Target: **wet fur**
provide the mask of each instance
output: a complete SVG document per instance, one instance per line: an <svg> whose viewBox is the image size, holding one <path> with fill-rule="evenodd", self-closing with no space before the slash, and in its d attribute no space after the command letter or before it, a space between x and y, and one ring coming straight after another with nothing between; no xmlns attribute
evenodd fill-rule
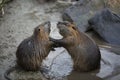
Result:
<svg viewBox="0 0 120 80"><path fill-rule="evenodd" d="M100 63L101 55L98 47L94 41L86 35L78 30L75 26L75 25L72 24L68 22L59 22L57 25L59 29L60 34L63 36L63 39L58 39L60 40L54 39L51 38L51 40L57 45L53 47L62 47L66 48L68 52L71 56L73 60L74 64L74 70L81 71L90 71L96 69L100 67ZM67 24L64 24L65 23Z"/></svg>
<svg viewBox="0 0 120 80"><path fill-rule="evenodd" d="M30 71L35 71L40 69L41 64L43 60L44 59L46 58L50 51L52 47L52 44L49 40L49 32L47 31L46 30L44 26L45 25L38 25L40 26L36 27L32 36L22 41L20 45L19 44L18 48L16 52L17 64L25 70ZM39 30L40 28L40 32Z"/></svg>
<svg viewBox="0 0 120 80"><path fill-rule="evenodd" d="M5 73L4 75L6 79L11 80L8 75L10 74L10 72L14 71L16 69L20 69L20 68L25 70L28 71L35 71L40 70L40 67L43 60L44 59L47 57L51 49L54 49L52 48L53 42L49 41L50 26L50 22L45 22L34 29L34 32L32 36L28 38L23 40L18 47L16 52L16 56L17 66L9 68ZM45 27L45 25L48 25L48 27Z"/></svg>

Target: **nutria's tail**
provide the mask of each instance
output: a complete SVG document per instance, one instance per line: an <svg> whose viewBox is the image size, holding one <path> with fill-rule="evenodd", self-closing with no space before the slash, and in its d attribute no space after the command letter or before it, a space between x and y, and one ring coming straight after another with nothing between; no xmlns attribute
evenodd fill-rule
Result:
<svg viewBox="0 0 120 80"><path fill-rule="evenodd" d="M13 80L9 78L11 77L7 76L13 71L16 69L16 65L15 67L12 67L7 70L4 74L4 77L8 80Z"/></svg>

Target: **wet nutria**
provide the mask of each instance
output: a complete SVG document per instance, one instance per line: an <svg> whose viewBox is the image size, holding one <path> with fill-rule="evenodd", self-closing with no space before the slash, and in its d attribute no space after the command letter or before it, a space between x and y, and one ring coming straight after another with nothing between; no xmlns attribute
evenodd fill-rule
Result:
<svg viewBox="0 0 120 80"><path fill-rule="evenodd" d="M73 60L74 64L74 70L79 71L90 71L96 69L100 67L100 63L101 55L98 47L94 41L86 35L78 30L75 25L69 22L65 21L61 22L58 22L57 26L61 35L63 36L63 39L58 39L60 40L52 39L51 37L51 41L53 41L56 45L57 43L57 47L62 47L62 46L67 49L68 52L71 56Z"/></svg>
<svg viewBox="0 0 120 80"><path fill-rule="evenodd" d="M39 25L39 26L34 29L34 32L32 36L22 41L18 47L16 52L17 66L18 66L17 68L19 67L27 71L35 71L40 70L40 67L43 60L44 59L48 56L49 53L52 48L52 43L54 42L49 41L49 37L50 29L51 25L49 21L44 23L43 23ZM16 68L17 67L12 67L12 68L7 70L5 74L5 76L8 80L12 80L8 77L8 74Z"/></svg>
<svg viewBox="0 0 120 80"><path fill-rule="evenodd" d="M52 48L52 44L49 40L50 26L50 22L46 22L40 25L34 29L34 32L32 36L22 41L20 45L19 45L17 50L16 52L17 64L24 69L30 71L34 71L39 70L41 64L43 60L43 59L47 57L49 53Z"/></svg>

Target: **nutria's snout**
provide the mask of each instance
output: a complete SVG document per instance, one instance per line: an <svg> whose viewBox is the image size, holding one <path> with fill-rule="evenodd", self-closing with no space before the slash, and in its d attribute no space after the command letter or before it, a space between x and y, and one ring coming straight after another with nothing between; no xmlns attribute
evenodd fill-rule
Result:
<svg viewBox="0 0 120 80"><path fill-rule="evenodd" d="M70 22L68 21L59 21L57 24L57 26L62 26L60 25L64 26L62 25L66 26L70 24Z"/></svg>
<svg viewBox="0 0 120 80"><path fill-rule="evenodd" d="M60 20L57 24L57 26L58 28L65 27L66 23L61 21Z"/></svg>
<svg viewBox="0 0 120 80"><path fill-rule="evenodd" d="M62 22L58 22L57 24L57 28L60 28L62 26Z"/></svg>
<svg viewBox="0 0 120 80"><path fill-rule="evenodd" d="M60 21L56 24L59 25L64 23Z"/></svg>

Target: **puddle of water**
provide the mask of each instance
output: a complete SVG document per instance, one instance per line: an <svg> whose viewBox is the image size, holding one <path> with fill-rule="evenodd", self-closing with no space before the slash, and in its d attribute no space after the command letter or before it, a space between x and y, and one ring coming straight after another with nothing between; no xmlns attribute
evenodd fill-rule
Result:
<svg viewBox="0 0 120 80"><path fill-rule="evenodd" d="M45 75L49 76L50 79L61 79L66 76L69 75L69 74L72 70L73 63L71 57L69 56L67 51L63 48L56 48L56 51L52 52L54 51L51 51L47 58L44 62L45 65L47 65L49 70L47 74Z"/></svg>

